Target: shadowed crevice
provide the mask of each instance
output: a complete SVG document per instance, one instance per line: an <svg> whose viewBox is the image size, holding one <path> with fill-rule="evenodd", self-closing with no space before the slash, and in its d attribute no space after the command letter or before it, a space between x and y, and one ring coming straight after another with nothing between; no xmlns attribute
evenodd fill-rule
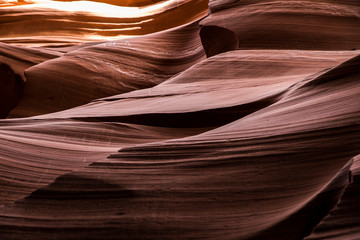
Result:
<svg viewBox="0 0 360 240"><path fill-rule="evenodd" d="M272 236L277 235L277 239L281 240L294 239L302 239L311 233L312 229L325 217L326 217L333 208L336 207L349 183L349 172L353 162L352 158L321 191L297 211L282 221L271 227L249 238L249 240L266 239L271 239Z"/></svg>
<svg viewBox="0 0 360 240"><path fill-rule="evenodd" d="M20 101L23 95L24 89L25 84L20 75L16 74L9 65L0 62L0 118L6 118L10 111L14 109Z"/></svg>
<svg viewBox="0 0 360 240"><path fill-rule="evenodd" d="M239 42L238 38L235 33L228 29L216 26L203 26L200 31L200 35L203 46L206 53L207 57L209 57L222 53L229 51L235 50L238 48Z"/></svg>
<svg viewBox="0 0 360 240"><path fill-rule="evenodd" d="M115 116L86 118L86 121L116 122L128 123L151 126L177 128L195 128L199 127L206 128L215 128L227 124L266 107L279 100L283 94L283 92L260 100L245 104L234 106L215 109L209 109L201 111L178 113L154 113L134 115L124 116ZM84 118L79 118L80 120L84 120Z"/></svg>

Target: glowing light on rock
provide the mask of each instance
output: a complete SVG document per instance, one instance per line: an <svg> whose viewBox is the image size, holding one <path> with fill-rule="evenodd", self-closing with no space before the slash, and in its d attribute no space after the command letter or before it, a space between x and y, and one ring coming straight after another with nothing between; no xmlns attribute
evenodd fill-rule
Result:
<svg viewBox="0 0 360 240"><path fill-rule="evenodd" d="M95 15L104 17L119 18L127 18L144 17L159 13L188 1L189 0L172 0L166 1L156 4L145 7L129 7L117 6L105 3L96 2L88 1L82 1L64 2L48 0L29 0L31 1L21 0L17 1L11 0L5 1L0 1L0 6L3 5L2 7L16 7L20 9L52 9L62 11L77 13L89 13Z"/></svg>

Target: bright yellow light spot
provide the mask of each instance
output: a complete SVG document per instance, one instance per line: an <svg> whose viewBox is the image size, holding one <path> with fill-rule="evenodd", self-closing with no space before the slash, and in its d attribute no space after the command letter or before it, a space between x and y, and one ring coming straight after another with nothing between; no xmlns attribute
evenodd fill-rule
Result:
<svg viewBox="0 0 360 240"><path fill-rule="evenodd" d="M90 14L104 17L121 18L126 18L145 17L162 12L179 5L187 0L169 0L145 7L129 7L117 6L109 4L89 1L60 2L56 1L48 0L24 0L18 3L17 1L12 0L0 1L1 5L5 4L9 5L13 5L12 7L27 9L51 9L69 12L78 13L86 13Z"/></svg>

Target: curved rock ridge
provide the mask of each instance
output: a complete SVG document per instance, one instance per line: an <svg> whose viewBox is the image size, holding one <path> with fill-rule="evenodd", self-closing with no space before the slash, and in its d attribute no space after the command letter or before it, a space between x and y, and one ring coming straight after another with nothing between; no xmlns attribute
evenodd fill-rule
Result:
<svg viewBox="0 0 360 240"><path fill-rule="evenodd" d="M232 34L237 36L238 47L233 46L232 49L291 49L326 50L344 50L359 49L360 35L360 6L358 1L279 1L232 1L216 1L210 2L210 6L214 4L222 6L220 11L216 11L202 21L202 38L209 41L205 50L213 55L218 54L210 49L218 49L220 53L230 47L227 42L222 44L221 29L226 29ZM214 29L216 26L218 30Z"/></svg>
<svg viewBox="0 0 360 240"><path fill-rule="evenodd" d="M359 238L359 194L358 181L360 170L360 50L360 5L358 0L290 0L286 1L272 0L118 0L73 1L69 0L0 0L0 119L0 134L0 240L117 239L241 239L246 240L355 239Z"/></svg>
<svg viewBox="0 0 360 240"><path fill-rule="evenodd" d="M10 66L14 72L22 77L23 81L25 81L24 71L28 68L32 66L36 65L42 62L62 56L63 54L62 52L55 49L46 49L28 48L1 43L0 44L0 62L6 64Z"/></svg>
<svg viewBox="0 0 360 240"><path fill-rule="evenodd" d="M161 130L170 138L198 133L238 119L270 104L279 99L286 89L294 83L325 68L333 66L353 56L353 52L286 51L270 51L240 51L225 53L203 61L178 75L153 88L141 90L97 100L90 104L65 111L31 118L6 120L1 122L1 138L5 145L10 145L2 149L1 160L8 165L16 164L5 171L3 176L5 182L12 181L12 174L21 174L27 177L18 176L17 184L12 183L20 194L7 195L10 191L14 191L13 187L3 191L4 197L8 196L14 200L27 193L26 189L32 189L27 182L29 176L24 173L28 164L36 174L40 174L44 165L51 169L53 163L58 170L45 174L46 178L39 180L39 184L48 181L58 174L88 164L104 155L104 151L96 155L98 147L90 148L95 141L102 146L114 146L123 145L127 142L137 141L160 140L155 133ZM144 125L135 128L145 129L141 140L132 140L124 136L125 140L116 136L133 135L121 122ZM60 146L53 148L51 142L55 139L61 142ZM24 157L23 153L31 151L36 146L36 152ZM226 66L233 70L226 72L219 73ZM69 162L62 163L65 155ZM134 138L141 136L140 130ZM39 144L33 141L39 138ZM260 72L266 67L266 72ZM105 153L110 148L105 147ZM148 137L144 137L148 131Z"/></svg>
<svg viewBox="0 0 360 240"><path fill-rule="evenodd" d="M6 118L11 111L15 108L23 96L26 80L25 81L24 71L28 68L35 65L50 59L56 58L62 55L63 53L55 50L37 49L27 48L0 43L0 113L0 118Z"/></svg>
<svg viewBox="0 0 360 240"><path fill-rule="evenodd" d="M359 178L360 168L359 164L360 154L353 159L354 163L350 170L349 179L350 183L344 192L340 200L335 209L331 211L329 215L320 222L313 231L311 235L305 239L307 240L318 239L357 239L360 233L359 218L358 214L360 207L358 200L360 191L359 186Z"/></svg>
<svg viewBox="0 0 360 240"><path fill-rule="evenodd" d="M191 125L216 126L232 121L272 103L294 83L301 80L326 68L332 67L354 56L355 52L351 51L337 52L307 51L289 51L267 50L255 51L250 50L224 53L202 61L189 69L152 88L140 90L96 100L86 105L60 112L36 117L41 119L52 118L61 118L96 119L108 121L124 121L136 123L158 125L187 126ZM121 109L121 111L113 111L113 109ZM206 115L211 116L207 119Z"/></svg>
<svg viewBox="0 0 360 240"><path fill-rule="evenodd" d="M33 239L85 239L100 239L105 231L109 239L171 239L180 235L185 239L298 239L306 236L317 223L337 202L348 183L352 157L359 153L360 112L358 103L360 99L359 73L355 71L360 65L359 57L355 57L323 73L310 76L288 87L287 93L272 104L231 123L197 135L122 148L117 154L113 154L107 159L93 161L91 165L61 176L49 185L34 192L24 199L5 205L0 211L0 222L3 238L20 239L26 237ZM27 121L51 120L54 115L50 114ZM337 69L349 69L348 74L338 75ZM7 120L11 125L25 120Z"/></svg>
<svg viewBox="0 0 360 240"><path fill-rule="evenodd" d="M229 222L223 222L226 230L209 228L206 233L196 231L195 227L200 226L206 228L213 218L219 218L221 224L221 215L216 213L216 201L220 201L224 205L236 205L240 200L230 200L229 193L224 196L229 200L224 203L218 196L219 189L215 186L216 192L209 192L209 188L202 188L199 194L194 193L194 187L198 190L198 186L194 185L190 188L184 188L183 181L177 181L176 186L163 176L159 179L153 180L154 169L146 169L135 183L120 184L129 170L112 166L93 166L85 169L60 176L50 185L37 190L29 196L0 210L0 221L3 231L3 236L11 239L15 239L25 236L31 239L46 239L50 237L64 239L68 238L77 239L101 239L105 228L109 239L121 239L125 237L129 239L151 239L159 237L167 240L185 232L182 236L187 239L207 238L212 239L235 237L230 235L220 235L220 232L226 233L234 224L232 220L238 219L229 212ZM293 217L299 217L298 213L308 215L314 211L325 210L330 207L323 203L335 202L348 182L348 173L351 165L350 161L301 209ZM188 205L194 203L192 219L198 214L206 215L194 227L193 222L181 221L189 210ZM270 230L268 235L256 236L248 239L263 239L275 237L281 239L296 239L291 235L271 235ZM192 172L185 173L186 169L172 169L171 173L177 176L181 173L188 178L196 178L196 174ZM28 217L23 223L29 228L18 227L14 224L10 225L5 222L17 222L20 214ZM163 186L172 185L176 188L154 189L154 184L158 185L159 180ZM214 205L211 209L212 214L206 213L201 204ZM55 212L61 212L61 216L56 219L51 218ZM148 184L141 178L152 179ZM294 231L294 222L290 218L291 226ZM242 198L241 203L246 204L246 200ZM168 220L165 224L161 218L165 218ZM236 197L241 198L242 194L238 193ZM17 233L16 238L12 237L15 232ZM60 220L63 226L57 225ZM129 184L136 187L129 188ZM86 231L79 231L79 229L86 229ZM193 203L189 202L193 200L197 200ZM73 228L75 222L77 227ZM185 184L190 184L187 180ZM230 192L229 187L226 192ZM82 203L86 201L86 206ZM61 227L61 236L59 232Z"/></svg>
<svg viewBox="0 0 360 240"><path fill-rule="evenodd" d="M10 114L9 114L17 105L23 96L25 91L27 96L30 87L30 93L32 87L25 77L25 70L40 63L56 58L61 57L64 53L87 46L90 46L96 43L88 43L70 47L48 48L29 48L0 43L0 64L2 67L0 78L2 102L0 109L1 114L1 118L18 116L18 110Z"/></svg>
<svg viewBox="0 0 360 240"><path fill-rule="evenodd" d="M359 107L356 103L360 100L358 76L359 57L355 57L321 74L314 74L293 84L288 82L287 92L274 103L227 125L193 136L131 147L125 147L108 159L96 160L89 166L59 177L51 184L34 192L22 200L4 206L1 210L0 224L3 230L1 235L10 239L20 239L24 237L44 239L52 238L99 239L105 230L110 239L152 239L156 238L171 239L180 234L186 239L216 239L221 238L240 239L297 239L303 237L310 232L313 227L337 202L348 182L349 160L359 152ZM22 120L6 120L10 124L23 121L43 121L48 124L55 119L55 113ZM212 60L222 60L222 56L229 55L231 63L231 52L203 61L187 71L192 71ZM178 76L158 86L187 83ZM348 74L338 75L336 69L349 69ZM326 77L328 81L317 81ZM202 79L199 83L211 81ZM350 104L345 108L341 107L345 104ZM308 220L309 214L314 220ZM106 101L110 104L117 101ZM279 54L280 60L285 58Z"/></svg>
<svg viewBox="0 0 360 240"><path fill-rule="evenodd" d="M0 169L1 174L0 181L0 204L9 203L22 198L26 196L40 187L50 183L58 176L75 169L86 166L96 160L104 158L121 147L130 146L136 144L181 137L195 134L208 130L204 128L190 129L177 129L154 127L120 123L114 122L89 122L75 121L70 119L64 120L38 120L21 119L17 120L2 120L0 127L0 160L1 164Z"/></svg>
<svg viewBox="0 0 360 240"><path fill-rule="evenodd" d="M207 15L208 11L208 0L172 0L162 1L156 4L142 7L126 7L103 3L96 1L74 1L64 2L48 0L35 0L28 2L23 0L20 4L0 6L0 42L26 45L49 46L76 44L92 41L97 41L112 40L131 35L142 35L156 32L175 27L195 21Z"/></svg>
<svg viewBox="0 0 360 240"><path fill-rule="evenodd" d="M12 113L12 117L25 117L58 111L85 104L94 99L143 88L154 86L175 74L191 66L205 57L199 36L199 28L197 22L166 31L124 40L111 41L84 47L71 51L58 58L47 61L30 68L25 71L27 82L23 98L19 105Z"/></svg>
<svg viewBox="0 0 360 240"><path fill-rule="evenodd" d="M195 192L210 188L214 191L225 191L220 196L226 196L227 191L233 191L235 200L235 189L243 194L237 197L239 202L238 209L233 205L229 206L229 213L238 212L237 217L243 220L232 224L233 231L224 227L222 232L243 239L251 238L258 239L299 239L309 233L314 224L321 219L336 202L348 180L348 171L342 173L342 184L336 184L335 196L332 201L327 197L321 196L314 202L311 192L315 193L328 182L330 176L334 176L347 161L358 153L359 139L359 93L358 80L359 74L356 70L360 65L359 56L337 67L353 66L354 74L350 71L344 76L334 79L331 73L334 69L325 74L332 80L315 85L300 85L290 94L274 104L227 125L205 133L192 137L144 146L140 146L122 150L108 161L92 163L94 167L117 167L121 169L125 166L133 165L133 169L145 168L185 169L193 172L191 184L187 189L191 191L196 188ZM225 214L214 218L210 230L220 226L219 222L230 223L230 216ZM221 207L222 213L226 212L226 204L229 200L225 197L215 201L224 203ZM246 202L241 202L247 196L253 200ZM282 163L287 171L279 171ZM321 76L306 82L316 82ZM197 177L195 172L201 170L201 175ZM319 207L308 205L311 201ZM315 167L318 171L306 171ZM241 212L246 204L246 212ZM308 221L310 215L314 222ZM317 109L323 109L320 115ZM214 168L219 175L214 175ZM203 208L210 209L210 204ZM221 189L214 187L223 185ZM188 183L188 177L183 181Z"/></svg>

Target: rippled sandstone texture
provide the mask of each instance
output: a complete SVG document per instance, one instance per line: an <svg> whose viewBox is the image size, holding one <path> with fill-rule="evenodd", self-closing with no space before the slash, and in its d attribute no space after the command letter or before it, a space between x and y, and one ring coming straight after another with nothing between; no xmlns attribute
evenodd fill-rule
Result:
<svg viewBox="0 0 360 240"><path fill-rule="evenodd" d="M1 31L0 58L0 112L3 118L0 122L0 239L291 239L355 239L360 236L358 187L360 136L360 55L359 46L360 38L359 3L355 1L209 1L209 15L206 1L121 1L110 7L142 5L144 10L156 6L160 11L148 13L154 21L139 23L143 30L134 30L133 34L155 33L127 38L114 32L118 39L109 39L104 33L95 41L86 35L82 26L75 24L64 32L57 24L51 25L55 38L46 30L33 32L21 31L11 23L18 19L27 25L29 19L22 6L0 2L1 25L18 32L13 36ZM112 28L108 18L90 16L70 12L60 17L61 21L74 23L74 17L81 17L85 24ZM34 5L23 6L36 6L31 14L40 14L45 23L54 17L54 13ZM120 17L115 21L126 21Z"/></svg>

